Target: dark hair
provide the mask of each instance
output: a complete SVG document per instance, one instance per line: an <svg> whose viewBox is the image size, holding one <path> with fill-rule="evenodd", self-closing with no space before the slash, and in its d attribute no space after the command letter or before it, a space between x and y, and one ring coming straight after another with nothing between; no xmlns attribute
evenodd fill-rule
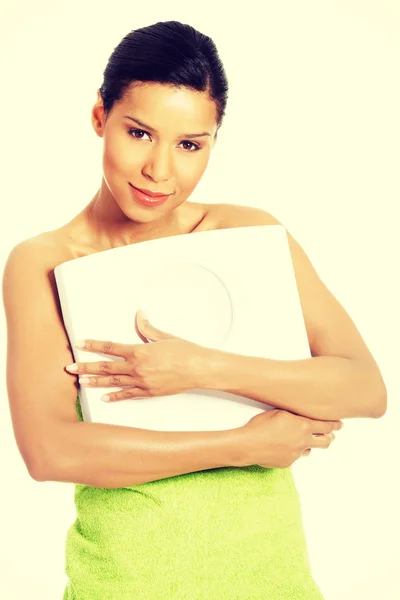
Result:
<svg viewBox="0 0 400 600"><path fill-rule="evenodd" d="M126 35L112 53L103 74L104 80L100 88L106 119L115 103L124 100L130 89L144 82L157 82L172 86L189 88L198 91L208 91L211 99L215 102L217 111L217 132L221 125L225 112L228 93L228 84L225 72L216 47L212 39L196 30L192 26L175 21L157 22L157 23L132 31Z"/></svg>

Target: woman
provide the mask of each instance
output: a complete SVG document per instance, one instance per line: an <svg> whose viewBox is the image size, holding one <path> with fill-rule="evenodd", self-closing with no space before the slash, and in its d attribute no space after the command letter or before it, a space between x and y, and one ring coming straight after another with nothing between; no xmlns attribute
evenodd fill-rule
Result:
<svg viewBox="0 0 400 600"><path fill-rule="evenodd" d="M100 188L87 206L67 224L20 243L11 252L4 271L3 288L8 330L8 391L16 441L31 476L38 481L75 482L77 519L67 533L66 570L69 580L63 600L128 599L218 600L222 599L319 600L323 596L311 574L298 497L290 466L314 447L328 448L344 416L380 416L385 412L386 390L377 365L348 315L320 281L299 244L288 234L312 355L332 358L324 361L276 361L267 382L259 369L253 369L245 393L260 398L267 386L278 408L253 417L244 427L220 432L163 432L83 422L80 411L76 373L65 368L74 361L62 319L53 270L64 261L127 244L163 237L229 227L276 224L280 221L261 209L225 204L192 203L187 200L204 173L224 115L228 89L224 70L212 40L189 26L172 20L130 32L111 54L92 114L93 129L103 140L103 175ZM180 385L177 364L194 376L198 364L211 381L217 368L202 349L179 339L171 346L168 366L166 353L158 357L158 371L170 372L169 394ZM163 335L139 318L137 326L147 336ZM111 281L117 290L123 288L123 281ZM155 203L153 193L167 195ZM114 393L111 400L130 396ZM78 375L89 371L79 364ZM143 345L152 353L156 344ZM189 346L197 358L187 352Z"/></svg>

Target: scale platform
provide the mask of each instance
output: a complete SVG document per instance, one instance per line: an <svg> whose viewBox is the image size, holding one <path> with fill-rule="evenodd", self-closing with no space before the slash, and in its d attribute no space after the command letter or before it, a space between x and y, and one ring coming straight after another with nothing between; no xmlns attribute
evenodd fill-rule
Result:
<svg viewBox="0 0 400 600"><path fill-rule="evenodd" d="M301 360L311 356L286 230L283 225L264 225L224 229L185 234L137 243L100 252L68 261L57 266L54 270L64 322L76 363L106 360L124 361L121 357L82 351L73 346L78 339L93 339L135 344L144 344L135 329L135 314L141 307L155 327L204 346L238 354L281 360ZM243 426L255 415L275 407L238 395L216 390L192 389L180 394L147 398L137 398L108 403L100 399L102 395L122 389L117 387L91 388L80 386L79 393L84 421L113 424L162 431L198 431L225 430Z"/></svg>

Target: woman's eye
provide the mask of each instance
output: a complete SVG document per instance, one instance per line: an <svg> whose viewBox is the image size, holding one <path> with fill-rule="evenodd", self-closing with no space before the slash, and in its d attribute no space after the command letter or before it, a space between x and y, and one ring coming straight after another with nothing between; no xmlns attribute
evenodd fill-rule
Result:
<svg viewBox="0 0 400 600"><path fill-rule="evenodd" d="M137 137L136 135L137 133L142 134L149 135L149 133L145 131L144 130L132 128L128 130L128 134L135 139L143 139L143 137ZM186 149L188 148L184 149L189 152L194 152L201 149L199 145L194 143L187 140L185 140L180 143L183 144L188 144L193 148L191 149Z"/></svg>
<svg viewBox="0 0 400 600"><path fill-rule="evenodd" d="M200 150L200 146L194 143L187 140L185 140L180 143L185 144L189 144L194 147L193 148L192 150L189 150L189 152L194 152L198 150Z"/></svg>
<svg viewBox="0 0 400 600"><path fill-rule="evenodd" d="M132 128L128 130L128 132L131 136L131 132L135 133L133 134L139 133L137 132L142 133L148 135L149 135L148 133L143 130L137 129L132 129ZM141 137L139 138L134 135L133 137L136 139L144 139Z"/></svg>

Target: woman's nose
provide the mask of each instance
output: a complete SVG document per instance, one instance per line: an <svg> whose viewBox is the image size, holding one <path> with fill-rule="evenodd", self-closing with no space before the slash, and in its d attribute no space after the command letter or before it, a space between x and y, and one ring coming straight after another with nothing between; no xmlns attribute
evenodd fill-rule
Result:
<svg viewBox="0 0 400 600"><path fill-rule="evenodd" d="M145 176L151 178L155 182L160 182L168 181L171 177L172 166L170 153L166 150L162 150L154 148L152 152L148 156L142 171Z"/></svg>

